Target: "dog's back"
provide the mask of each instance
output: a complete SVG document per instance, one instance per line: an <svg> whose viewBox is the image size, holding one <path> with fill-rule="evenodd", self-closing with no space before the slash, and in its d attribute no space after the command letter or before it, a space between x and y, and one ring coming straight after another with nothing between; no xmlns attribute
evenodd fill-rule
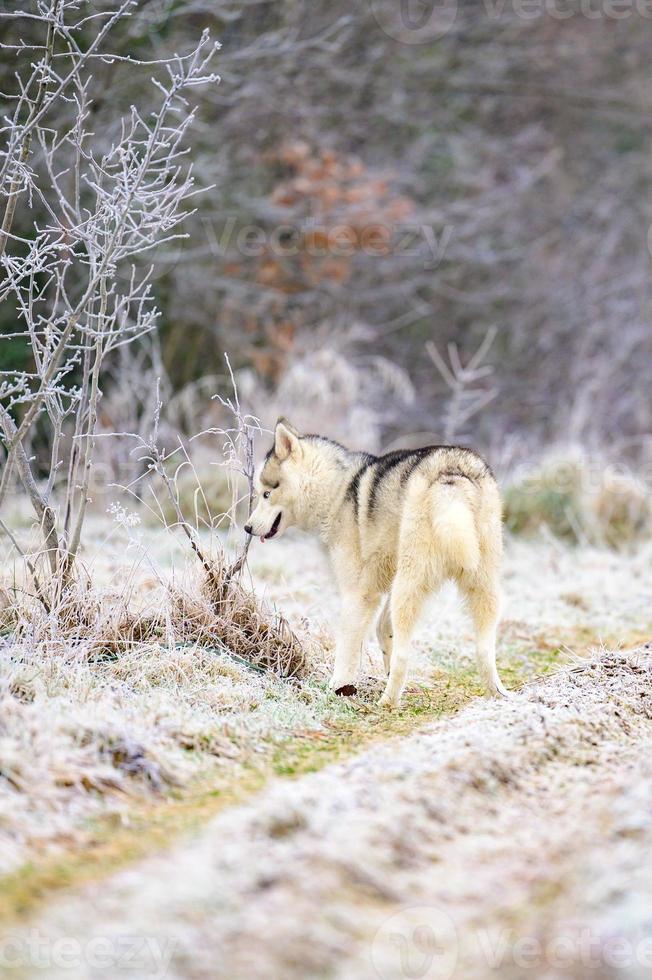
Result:
<svg viewBox="0 0 652 980"><path fill-rule="evenodd" d="M409 549L418 541L421 555L426 545L433 576L458 578L464 572L470 573L477 568L482 556L493 552L497 561L500 553L501 504L497 487L489 466L476 452L459 447L430 446L415 450L401 450L378 457L369 455L362 459L346 490L345 505L348 512L342 531L360 551L364 561L377 563L379 574L391 580L396 570L396 561L402 551L401 539ZM378 583L386 591L389 582Z"/></svg>

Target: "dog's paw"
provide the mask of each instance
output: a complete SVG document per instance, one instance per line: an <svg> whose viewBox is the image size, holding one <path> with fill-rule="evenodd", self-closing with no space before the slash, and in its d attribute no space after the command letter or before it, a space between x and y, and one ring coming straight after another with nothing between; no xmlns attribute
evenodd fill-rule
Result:
<svg viewBox="0 0 652 980"><path fill-rule="evenodd" d="M357 687L353 684L347 684L334 688L334 692L337 696L348 697L354 697L357 693Z"/></svg>
<svg viewBox="0 0 652 980"><path fill-rule="evenodd" d="M331 675L329 682L329 688L336 694L342 696L354 696L357 692L357 687L356 678L347 673L338 673L336 672Z"/></svg>
<svg viewBox="0 0 652 980"><path fill-rule="evenodd" d="M378 706L384 708L393 709L398 706L398 699L390 696L385 692L381 697L378 702Z"/></svg>

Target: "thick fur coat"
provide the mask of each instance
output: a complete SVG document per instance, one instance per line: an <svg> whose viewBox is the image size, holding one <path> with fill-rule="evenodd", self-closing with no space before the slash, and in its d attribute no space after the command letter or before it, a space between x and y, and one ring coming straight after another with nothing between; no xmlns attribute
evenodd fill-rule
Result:
<svg viewBox="0 0 652 980"><path fill-rule="evenodd" d="M276 424L274 444L257 473L257 503L246 530L267 540L293 526L318 535L326 545L342 600L332 688L343 695L355 693L363 641L379 604L384 601L376 629L389 679L380 703L391 707L399 702L407 676L411 634L425 600L449 578L456 582L464 596L475 627L478 667L490 693L506 694L496 670L495 649L500 600L499 580L502 545L501 502L497 484L487 463L477 453L461 447L433 446L376 456L351 450L317 435L300 435L284 418Z"/></svg>

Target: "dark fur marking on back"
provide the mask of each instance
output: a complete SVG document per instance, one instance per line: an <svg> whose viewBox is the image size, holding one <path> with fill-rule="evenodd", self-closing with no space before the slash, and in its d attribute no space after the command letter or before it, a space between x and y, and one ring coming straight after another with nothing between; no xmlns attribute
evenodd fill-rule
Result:
<svg viewBox="0 0 652 980"><path fill-rule="evenodd" d="M473 477L458 470L449 469L441 472L436 478L437 481L442 480L447 483L452 483L457 478L463 478L475 485L476 481Z"/></svg>
<svg viewBox="0 0 652 980"><path fill-rule="evenodd" d="M359 513L359 492L360 482L366 470L377 461L377 457L368 454L353 477L346 491L345 498L353 502L356 521Z"/></svg>
<svg viewBox="0 0 652 980"><path fill-rule="evenodd" d="M430 455L443 451L452 450L473 456L482 465L482 475L491 473L491 469L483 458L473 450L466 447L437 445L432 445L411 450L397 450L380 457L376 460L375 471L369 493L368 516L372 515L376 507L378 491L382 480L394 469L398 466L406 464L404 469L400 476L401 486L406 483L416 468ZM465 479L475 485L476 479L457 468L449 468L438 475L437 479L445 483L454 484L454 480L459 477Z"/></svg>
<svg viewBox="0 0 652 980"><path fill-rule="evenodd" d="M411 458L409 464L401 475L401 484L404 485L417 467L429 453L425 451L420 451Z"/></svg>
<svg viewBox="0 0 652 980"><path fill-rule="evenodd" d="M466 446L452 445L435 445L424 448L423 453L427 453L444 450L458 452L473 457L480 465L482 469L481 475L495 476L490 466L483 456L475 450ZM473 481L473 477L469 477L457 469L449 471Z"/></svg>
<svg viewBox="0 0 652 980"><path fill-rule="evenodd" d="M415 450L397 450L383 455L376 461L375 470L370 489L368 505L368 516L372 515L376 507L378 490L383 479L394 469L409 460L411 464L409 468L410 472L428 453L429 449L417 449ZM401 477L402 482L405 478L403 473Z"/></svg>

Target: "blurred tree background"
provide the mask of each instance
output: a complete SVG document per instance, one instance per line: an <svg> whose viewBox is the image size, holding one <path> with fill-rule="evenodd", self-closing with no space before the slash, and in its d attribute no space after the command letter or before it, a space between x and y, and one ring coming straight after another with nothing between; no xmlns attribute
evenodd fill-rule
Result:
<svg viewBox="0 0 652 980"><path fill-rule="evenodd" d="M492 407L473 420L473 440L484 447L511 438L535 448L567 437L638 453L650 428L649 367L652 351L649 233L652 100L652 12L639 4L589 8L583 3L529 5L461 0L456 8L422 3L423 30L392 0L310 2L306 0L140 0L112 34L109 49L124 60L95 63L92 95L95 132L110 145L112 121L150 91L128 59L156 59L180 50L206 26L222 43L219 86L202 94L193 132L194 177L205 192L196 198L197 211L184 222L185 240L165 244L142 260L155 262L155 296L163 314L156 359L161 357L172 391L180 392L204 376L223 373L223 351L275 407L288 370L309 351L337 350L348 364L394 364L407 373L416 395L383 414L383 439L411 431L442 431L441 412L451 392L425 347L432 340L442 352L454 342L464 363L493 329L496 337L486 357L494 371L478 381ZM29 63L32 34L43 26L26 18L0 21L0 39L17 47L0 65L0 101L16 91L16 68ZM26 237L47 220L46 203L21 201L13 231ZM29 355L21 341L0 344L1 367L14 366ZM16 328L7 303L0 328L5 335ZM304 378L308 406L312 378ZM100 1L88 11L116 6ZM328 418L314 424L328 431Z"/></svg>

